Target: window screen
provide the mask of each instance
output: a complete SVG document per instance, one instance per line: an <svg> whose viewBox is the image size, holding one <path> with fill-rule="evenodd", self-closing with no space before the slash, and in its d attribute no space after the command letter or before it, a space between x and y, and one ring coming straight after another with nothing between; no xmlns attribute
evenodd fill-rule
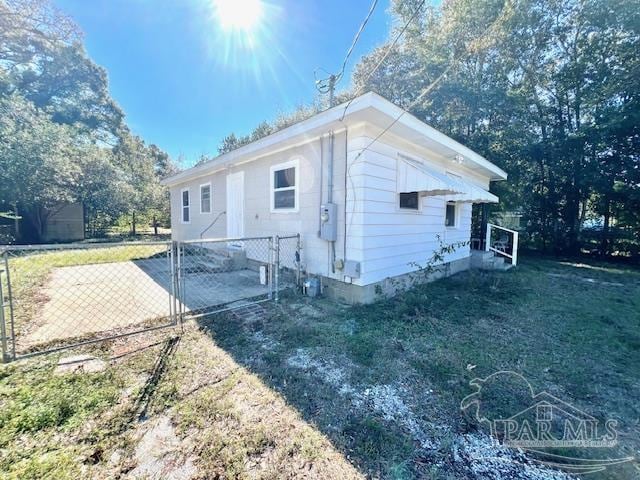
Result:
<svg viewBox="0 0 640 480"><path fill-rule="evenodd" d="M273 206L274 210L280 209L285 210L296 208L296 166L273 171Z"/></svg>
<svg viewBox="0 0 640 480"><path fill-rule="evenodd" d="M400 201L399 205L401 209L406 209L419 210L419 197L418 192L411 192L407 193L400 193Z"/></svg>
<svg viewBox="0 0 640 480"><path fill-rule="evenodd" d="M449 227L453 227L455 226L456 218L456 204L451 202L450 202L446 204L445 226Z"/></svg>
<svg viewBox="0 0 640 480"><path fill-rule="evenodd" d="M187 190L183 190L182 193L182 219L183 223L188 223L190 220L190 202L189 191Z"/></svg>
<svg viewBox="0 0 640 480"><path fill-rule="evenodd" d="M200 187L201 201L201 213L211 213L211 185L203 185Z"/></svg>

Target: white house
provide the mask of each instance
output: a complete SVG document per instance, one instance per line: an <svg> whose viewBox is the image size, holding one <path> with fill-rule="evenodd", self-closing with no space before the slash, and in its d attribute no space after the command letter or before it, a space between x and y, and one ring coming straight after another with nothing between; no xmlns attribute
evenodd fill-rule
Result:
<svg viewBox="0 0 640 480"><path fill-rule="evenodd" d="M319 277L326 293L354 302L366 302L375 298L375 293L388 288L391 279L405 279L429 258L438 247L437 235L446 244L470 241L472 203L499 201L489 190L490 181L507 179L505 172L478 154L431 127L375 93L367 93L346 104L339 105L289 127L164 180L171 190L172 234L175 240L190 240L202 238L227 238L302 234L301 262L307 275ZM450 273L469 268L470 249L468 243L445 258Z"/></svg>

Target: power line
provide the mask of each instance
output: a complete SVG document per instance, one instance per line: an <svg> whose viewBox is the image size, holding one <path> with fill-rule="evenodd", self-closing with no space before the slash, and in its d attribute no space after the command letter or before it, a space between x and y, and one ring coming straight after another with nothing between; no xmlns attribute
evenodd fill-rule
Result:
<svg viewBox="0 0 640 480"><path fill-rule="evenodd" d="M373 0L373 1L366 16L355 35L342 63L340 71L336 74L331 74L325 71L328 75L328 77L318 80L316 76L316 87L319 92L324 94L329 93L330 95L330 106L332 106L335 87L339 81L343 78L348 61L354 50L366 26L374 12L378 3L378 0ZM314 77L316 75L318 68L314 73Z"/></svg>
<svg viewBox="0 0 640 480"><path fill-rule="evenodd" d="M391 123L366 146L359 152L352 163L355 163L360 156L374 143L397 123L405 113L412 109L428 94L433 90L448 73L452 70L456 63L464 59L470 52L470 46L474 43L478 43L482 40L488 39L495 28L505 15L507 10L507 6L510 0L507 0L501 13L495 21L490 25L485 34L481 35L470 43L465 49L465 53L457 59L454 58L441 74L426 87L422 91ZM349 105L353 99L353 97L345 107L342 118L343 118ZM405 26L405 29L413 18L414 18L416 11ZM375 70L381 62L378 63ZM425 2L423 1L421 5Z"/></svg>
<svg viewBox="0 0 640 480"><path fill-rule="evenodd" d="M378 0L374 0L371 5L368 13L357 32L347 53L343 62L341 70L339 74L337 74L337 81L340 81L344 74L346 67L348 61L363 31L376 8Z"/></svg>
<svg viewBox="0 0 640 480"><path fill-rule="evenodd" d="M495 21L490 25L485 34L481 35L470 43L465 49L465 53L458 58L454 58L444 71L426 87L422 91L392 122L364 147L360 150L348 167L346 175L350 182L354 196L353 200L354 208L356 199L354 186L350 171L353 165L357 163L362 154L366 151L397 123L407 112L413 108L440 83L441 80L452 70L456 63L462 60L471 52L469 47L473 44L489 38L495 28L506 14L510 0L506 0L501 13ZM399 39L424 3L423 0L399 34L394 40L394 44ZM386 57L392 48L389 48L382 59L370 73L368 78L372 75ZM355 96L346 104L341 120L343 119L347 109L356 96ZM350 228L354 217L352 215L348 227Z"/></svg>
<svg viewBox="0 0 640 480"><path fill-rule="evenodd" d="M375 66L366 76L360 87L355 91L352 97L345 106L340 121L343 120L349 107L353 101L366 86L369 80L387 58L412 21L417 17L426 1L427 0L422 0L403 27L399 30L392 42L387 48L383 56Z"/></svg>
<svg viewBox="0 0 640 480"><path fill-rule="evenodd" d="M448 73L452 69L454 64L452 63L427 87L414 100L406 109L403 109L401 113L366 146L357 154L352 163L352 164L356 162L360 156L397 123L407 111L411 109L429 93L433 90Z"/></svg>

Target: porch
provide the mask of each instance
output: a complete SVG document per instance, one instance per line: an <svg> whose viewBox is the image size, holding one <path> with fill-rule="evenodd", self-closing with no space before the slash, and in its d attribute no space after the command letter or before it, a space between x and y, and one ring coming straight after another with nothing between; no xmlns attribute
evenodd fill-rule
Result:
<svg viewBox="0 0 640 480"><path fill-rule="evenodd" d="M518 251L519 233L515 230L489 223L485 223L482 236L474 236L473 233L470 241L471 257L471 267L486 270L507 270L517 265Z"/></svg>

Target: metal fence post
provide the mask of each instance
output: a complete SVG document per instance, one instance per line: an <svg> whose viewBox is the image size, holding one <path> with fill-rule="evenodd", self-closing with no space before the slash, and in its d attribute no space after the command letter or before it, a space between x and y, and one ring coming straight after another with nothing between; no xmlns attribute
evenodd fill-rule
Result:
<svg viewBox="0 0 640 480"><path fill-rule="evenodd" d="M176 287L180 311L179 316L179 321L182 325L184 318L184 312L186 300L186 295L184 289L183 260L184 262L184 246L181 242L177 242L177 274L176 278L177 288Z"/></svg>
<svg viewBox="0 0 640 480"><path fill-rule="evenodd" d="M275 251L275 303L278 303L279 299L279 281L280 259L280 239L277 234L275 237L275 242L276 246Z"/></svg>
<svg viewBox="0 0 640 480"><path fill-rule="evenodd" d="M300 288L301 282L301 237L300 233L297 234L296 249L296 261L297 265L296 286Z"/></svg>
<svg viewBox="0 0 640 480"><path fill-rule="evenodd" d="M1 337L2 359L2 363L6 363L8 361L7 336L6 332L5 313L5 306L3 293L2 282L2 274L5 270L0 266L0 333Z"/></svg>
<svg viewBox="0 0 640 480"><path fill-rule="evenodd" d="M268 252L267 259L268 265L266 273L267 277L266 280L269 286L268 297L269 300L273 299L274 293L273 276L274 254L274 241L273 237L269 237L267 241L268 243Z"/></svg>
<svg viewBox="0 0 640 480"><path fill-rule="evenodd" d="M12 354L11 356L14 361L16 360L16 345L15 332L14 319L13 300L11 282L11 278L9 265L8 258L8 252L5 250L3 254L5 271L7 283L7 292L10 316L10 331L12 346ZM3 316L4 314L4 302L2 303L3 307Z"/></svg>
<svg viewBox="0 0 640 480"><path fill-rule="evenodd" d="M170 312L171 318L173 323L177 325L178 321L177 322L176 293L176 281L175 248L175 241L171 241L169 245L169 258L170 264L171 286Z"/></svg>

